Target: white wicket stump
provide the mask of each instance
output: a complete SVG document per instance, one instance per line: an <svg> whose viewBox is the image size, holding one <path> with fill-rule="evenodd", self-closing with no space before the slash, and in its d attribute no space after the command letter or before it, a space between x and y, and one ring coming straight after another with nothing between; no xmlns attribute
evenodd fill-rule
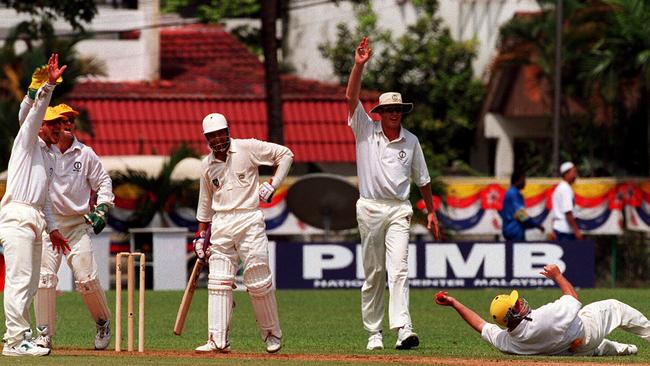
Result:
<svg viewBox="0 0 650 366"><path fill-rule="evenodd" d="M134 258L139 257L139 298L138 321L138 352L144 352L144 305L145 283L145 269L146 261L145 254L137 252L132 253L128 252L122 252L117 254L115 268L116 293L115 310L115 351L120 353L122 340L121 317L122 305L121 301L122 285L122 258L127 257L127 351L134 351L133 335L134 331L134 290L135 286L134 279Z"/></svg>

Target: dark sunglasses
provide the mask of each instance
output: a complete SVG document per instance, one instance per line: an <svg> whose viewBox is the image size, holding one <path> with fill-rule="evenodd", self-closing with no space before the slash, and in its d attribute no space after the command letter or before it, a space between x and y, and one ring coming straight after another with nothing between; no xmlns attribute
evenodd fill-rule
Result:
<svg viewBox="0 0 650 366"><path fill-rule="evenodd" d="M386 107L382 108L382 112L385 113L401 113L403 112L403 108L400 106L394 106L392 107Z"/></svg>

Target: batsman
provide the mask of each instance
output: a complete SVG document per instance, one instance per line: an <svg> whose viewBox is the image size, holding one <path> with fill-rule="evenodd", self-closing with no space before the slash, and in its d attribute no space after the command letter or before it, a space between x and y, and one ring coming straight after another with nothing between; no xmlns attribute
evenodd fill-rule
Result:
<svg viewBox="0 0 650 366"><path fill-rule="evenodd" d="M203 159L197 214L199 229L193 246L199 259L206 259L209 266L208 289L208 342L196 348L196 352L207 352L226 353L230 351L229 330L233 308L233 290L239 259L243 262L243 280L251 299L252 306L267 352L272 353L279 351L282 345L282 332L280 328L277 306L269 263L268 245L263 214L259 207L259 200L269 202L274 192L287 175L293 160L293 153L284 146L252 139L234 139L230 137L228 122L223 114L211 113L202 120L202 131L212 152ZM275 173L271 180L260 184L258 168L261 164L275 167ZM205 230L211 222L211 236L206 240Z"/></svg>

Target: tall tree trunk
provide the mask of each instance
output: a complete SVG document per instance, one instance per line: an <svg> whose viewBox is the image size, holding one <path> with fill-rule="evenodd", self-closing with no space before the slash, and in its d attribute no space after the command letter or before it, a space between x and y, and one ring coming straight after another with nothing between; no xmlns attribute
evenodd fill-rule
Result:
<svg viewBox="0 0 650 366"><path fill-rule="evenodd" d="M277 55L278 47L278 43L276 33L277 7L277 0L265 0L261 2L262 4L261 12L262 30L262 42L264 54L265 81L266 101L267 105L268 127L269 141L280 144L284 144L281 87Z"/></svg>

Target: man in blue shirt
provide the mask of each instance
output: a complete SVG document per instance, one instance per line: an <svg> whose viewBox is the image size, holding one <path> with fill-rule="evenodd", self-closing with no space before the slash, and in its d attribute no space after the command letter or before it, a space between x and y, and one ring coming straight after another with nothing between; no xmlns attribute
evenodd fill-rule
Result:
<svg viewBox="0 0 650 366"><path fill-rule="evenodd" d="M506 193L504 198L503 207L500 213L503 225L502 232L505 239L509 241L514 240L521 241L525 241L525 229L537 228L544 232L544 227L540 224L536 224L528 215L525 209L523 196L520 191L526 186L526 177L523 171L514 171L511 177L511 186Z"/></svg>

